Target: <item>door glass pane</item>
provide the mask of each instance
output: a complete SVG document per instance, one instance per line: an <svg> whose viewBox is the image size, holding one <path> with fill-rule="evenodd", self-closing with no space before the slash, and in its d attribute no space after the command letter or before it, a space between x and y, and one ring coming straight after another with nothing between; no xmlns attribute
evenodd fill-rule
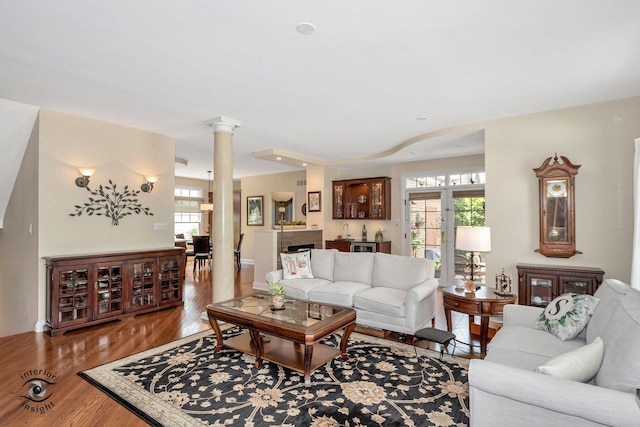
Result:
<svg viewBox="0 0 640 427"><path fill-rule="evenodd" d="M485 202L483 190L476 190L456 193L453 193L454 204L455 230L460 226L484 226L485 222ZM467 280L471 278L471 272L473 268L473 279L477 282L486 283L485 270L485 253L474 253L472 261L470 253L456 249L454 257L454 273L456 278L460 278Z"/></svg>
<svg viewBox="0 0 640 427"><path fill-rule="evenodd" d="M419 258L427 258L435 261L436 271L436 278L441 277L442 259L441 255L442 247L442 234L441 230L442 222L441 199L440 192L435 193L415 193L411 195L410 202L411 210L410 214L411 228L411 256Z"/></svg>

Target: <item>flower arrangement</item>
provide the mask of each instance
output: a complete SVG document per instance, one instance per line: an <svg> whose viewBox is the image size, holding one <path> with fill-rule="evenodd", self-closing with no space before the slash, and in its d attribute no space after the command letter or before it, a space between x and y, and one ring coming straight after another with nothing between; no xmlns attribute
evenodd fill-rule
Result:
<svg viewBox="0 0 640 427"><path fill-rule="evenodd" d="M285 287L281 285L280 280L279 280L275 282L269 282L268 286L268 290L271 295L281 295L281 296L285 295L286 291Z"/></svg>

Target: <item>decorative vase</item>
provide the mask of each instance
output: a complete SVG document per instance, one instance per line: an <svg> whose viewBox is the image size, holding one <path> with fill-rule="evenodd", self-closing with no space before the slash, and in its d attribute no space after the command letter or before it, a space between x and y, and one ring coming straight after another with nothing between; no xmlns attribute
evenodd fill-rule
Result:
<svg viewBox="0 0 640 427"><path fill-rule="evenodd" d="M283 308L285 300L283 295L272 295L271 298L271 304L272 308L278 310Z"/></svg>
<svg viewBox="0 0 640 427"><path fill-rule="evenodd" d="M375 233L375 241L378 242L382 242L384 241L384 237L382 232L383 231L379 230Z"/></svg>
<svg viewBox="0 0 640 427"><path fill-rule="evenodd" d="M465 282L465 292L470 293L474 293L476 290L476 283L474 282L475 281L469 280Z"/></svg>

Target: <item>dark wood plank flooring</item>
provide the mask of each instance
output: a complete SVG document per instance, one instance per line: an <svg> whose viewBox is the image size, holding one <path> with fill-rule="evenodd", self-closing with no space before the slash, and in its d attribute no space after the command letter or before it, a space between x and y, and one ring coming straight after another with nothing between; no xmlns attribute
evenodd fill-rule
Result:
<svg viewBox="0 0 640 427"><path fill-rule="evenodd" d="M54 338L46 334L29 332L0 339L0 426L95 426L144 426L146 423L78 376L78 372L191 335L211 327L200 317L211 300L211 287L212 273L205 269L192 273L189 263L185 286L184 307L173 308L92 327L76 330ZM27 392L26 378L31 378L34 370L43 370L39 375L54 374L53 385L49 387L50 397L42 414L33 410L35 406L42 408L43 404L35 405L23 397ZM245 266L235 272L235 294L239 296L252 291L253 271L252 266ZM454 332L462 342L470 343L467 316L454 314ZM469 346L459 343L456 355L463 357L477 357L478 347L473 354ZM445 329L447 325L441 308L436 319L436 327ZM399 341L403 338L398 334L386 332L385 337ZM427 342L421 341L418 345L425 346ZM472 342L477 345L478 341L474 338Z"/></svg>

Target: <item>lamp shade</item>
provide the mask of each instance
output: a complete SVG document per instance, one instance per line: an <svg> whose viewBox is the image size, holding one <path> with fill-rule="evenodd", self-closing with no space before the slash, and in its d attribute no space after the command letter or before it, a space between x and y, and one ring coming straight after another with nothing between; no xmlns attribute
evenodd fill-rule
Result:
<svg viewBox="0 0 640 427"><path fill-rule="evenodd" d="M460 250L476 252L487 252L491 251L491 246L490 227L462 226L458 226L456 230L456 249Z"/></svg>
<svg viewBox="0 0 640 427"><path fill-rule="evenodd" d="M271 192L270 194L272 199L277 202L286 202L292 199L295 193L291 192L285 191L280 191L278 192Z"/></svg>

